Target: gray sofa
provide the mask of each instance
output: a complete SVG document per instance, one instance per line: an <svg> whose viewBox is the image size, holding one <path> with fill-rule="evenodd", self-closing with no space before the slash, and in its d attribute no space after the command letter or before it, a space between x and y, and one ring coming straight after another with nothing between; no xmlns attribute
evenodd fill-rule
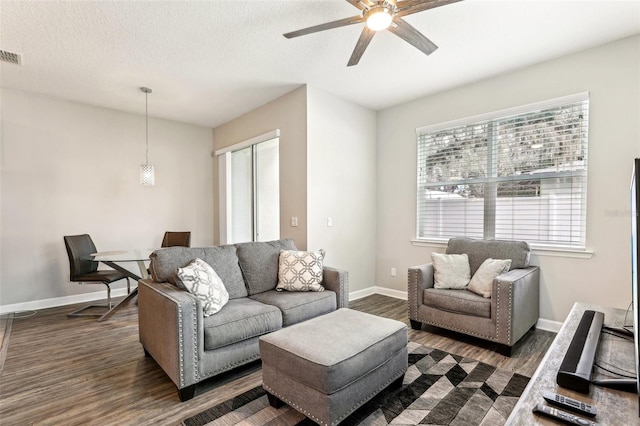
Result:
<svg viewBox="0 0 640 426"><path fill-rule="evenodd" d="M525 335L537 322L539 315L539 267L529 265L530 249L528 243L521 241L481 240L466 238L451 238L447 244L446 254L468 254L472 277L486 258L501 259L511 259L511 269L494 279L491 297L486 298L464 289L434 289L434 271L431 263L408 268L408 286L409 316L412 328L420 330L422 323L451 330L498 343L498 351L510 357L513 345Z"/></svg>
<svg viewBox="0 0 640 426"><path fill-rule="evenodd" d="M197 383L203 380L259 359L259 336L348 306L348 272L325 266L322 285L327 289L321 292L280 292L275 290L278 279L278 260L280 250L296 250L293 240L280 240L268 242L253 242L202 248L171 247L157 250L152 253L150 266L151 278L139 281L139 327L140 339L146 354L154 359L177 386L182 402L193 397ZM213 267L222 280L229 294L229 301L218 313L204 318L201 302L190 293L177 287L177 269L184 266L199 257Z"/></svg>

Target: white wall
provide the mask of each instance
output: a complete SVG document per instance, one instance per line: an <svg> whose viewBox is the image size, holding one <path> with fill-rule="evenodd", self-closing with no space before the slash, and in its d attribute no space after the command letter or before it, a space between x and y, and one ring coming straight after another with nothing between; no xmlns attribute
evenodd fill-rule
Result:
<svg viewBox="0 0 640 426"><path fill-rule="evenodd" d="M165 230L192 231L192 246L212 245L213 241L213 194L212 138L211 129L159 119L149 118L149 161L156 166L156 186L144 187L139 184L139 165L145 162L145 115L135 115L2 88L1 154L0 291L0 307L48 299L99 291L104 299L106 293L103 286L82 286L69 282L69 265L63 241L63 235L89 233L100 251L122 249L159 247ZM54 302L47 305L63 304Z"/></svg>
<svg viewBox="0 0 640 426"><path fill-rule="evenodd" d="M330 266L348 269L350 276L350 290L355 291L375 286L375 212L376 180L375 173L376 113L372 111L314 88L304 86L214 129L214 144L216 150L235 144L275 129L280 129L280 160L281 238L293 238L298 249L325 249L327 253L325 263ZM299 227L290 227L290 216L298 216ZM333 227L327 227L327 217L333 218ZM216 176L216 201L218 185Z"/></svg>
<svg viewBox="0 0 640 426"><path fill-rule="evenodd" d="M351 293L375 285L375 264L376 198L376 112L308 86L307 90L308 132L307 165L308 249L324 248L326 252L325 265L348 269ZM334 226L327 227L327 220L330 216Z"/></svg>
<svg viewBox="0 0 640 426"><path fill-rule="evenodd" d="M281 237L293 239L298 249L306 250L307 244L307 177L306 158L307 154L306 87L301 87L239 117L213 129L213 142L216 151L280 128L280 227ZM215 222L219 224L218 162L215 161L214 186ZM291 216L298 217L298 227L289 226ZM220 241L219 230L216 225L214 241L217 245Z"/></svg>
<svg viewBox="0 0 640 426"><path fill-rule="evenodd" d="M406 292L407 267L429 262L432 250L440 251L444 247L416 247L410 243L415 236L416 188L416 128L585 91L590 92L590 127L588 184L587 249L595 251L593 257L587 259L534 255L532 261L541 267L541 319L563 321L575 301L591 302L626 309L631 300L630 251L629 186L633 158L640 155L640 35L567 56L383 110L378 113L377 274L377 285ZM392 279L389 272L391 267L398 267L398 276Z"/></svg>
<svg viewBox="0 0 640 426"><path fill-rule="evenodd" d="M144 160L144 117L5 89L1 89L0 178L0 312L3 306L96 291L94 285L83 288L68 282L68 263L61 236L88 232L101 250L158 246L164 230L192 230L192 246L217 243L217 179L210 154L213 147L219 149L277 128L281 129L280 146L281 236L294 239L300 249L324 247L328 252L327 263L350 270L352 292L374 285L405 292L407 267L429 261L431 251L442 247L414 247L416 197L415 128L584 91L591 93L587 235L587 247L595 253L588 259L535 255L532 260L542 268L541 318L561 322L576 300L626 308L630 300L629 211L628 189L632 158L640 155L640 35L627 39L416 100L375 113L312 88L300 88L213 130L206 128L150 118L150 160L157 168L157 186L144 188L138 184L138 167ZM290 216L298 216L300 227L292 228L289 223ZM377 135L377 150L374 154L368 142ZM390 267L398 268L398 277L390 277ZM332 217L335 226L327 228L326 217ZM375 259L370 253L375 235Z"/></svg>

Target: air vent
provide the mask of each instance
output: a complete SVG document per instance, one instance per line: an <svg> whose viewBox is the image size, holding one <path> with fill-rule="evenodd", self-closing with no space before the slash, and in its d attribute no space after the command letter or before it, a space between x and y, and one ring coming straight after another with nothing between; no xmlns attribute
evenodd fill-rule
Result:
<svg viewBox="0 0 640 426"><path fill-rule="evenodd" d="M0 50L0 61L12 63L18 65L22 65L22 55L15 53L3 50Z"/></svg>

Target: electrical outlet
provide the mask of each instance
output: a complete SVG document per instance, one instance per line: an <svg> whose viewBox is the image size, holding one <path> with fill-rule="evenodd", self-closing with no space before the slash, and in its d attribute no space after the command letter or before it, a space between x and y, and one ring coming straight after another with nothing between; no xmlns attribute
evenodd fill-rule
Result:
<svg viewBox="0 0 640 426"><path fill-rule="evenodd" d="M396 277L397 273L396 269L397 268L393 267L391 269L391 275L392 277Z"/></svg>
<svg viewBox="0 0 640 426"><path fill-rule="evenodd" d="M291 226L293 227L297 227L298 225L298 217L291 217L290 222Z"/></svg>
<svg viewBox="0 0 640 426"><path fill-rule="evenodd" d="M333 225L332 217L328 217L327 220L327 227L332 227Z"/></svg>

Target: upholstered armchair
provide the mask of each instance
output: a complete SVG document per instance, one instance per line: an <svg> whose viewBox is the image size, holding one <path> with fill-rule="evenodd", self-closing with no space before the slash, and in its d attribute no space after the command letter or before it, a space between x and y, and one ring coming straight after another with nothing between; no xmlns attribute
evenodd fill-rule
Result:
<svg viewBox="0 0 640 426"><path fill-rule="evenodd" d="M539 267L529 265L530 249L528 243L521 241L479 240L464 238L451 238L447 244L446 254L468 254L470 270L472 276L486 259L511 259L510 269L494 278L491 290L491 296L487 298L466 289L452 289L434 288L434 268L431 263L408 268L408 292L409 316L412 328L419 331L423 323L473 336L500 344L497 351L510 357L513 345L535 326L539 315Z"/></svg>

